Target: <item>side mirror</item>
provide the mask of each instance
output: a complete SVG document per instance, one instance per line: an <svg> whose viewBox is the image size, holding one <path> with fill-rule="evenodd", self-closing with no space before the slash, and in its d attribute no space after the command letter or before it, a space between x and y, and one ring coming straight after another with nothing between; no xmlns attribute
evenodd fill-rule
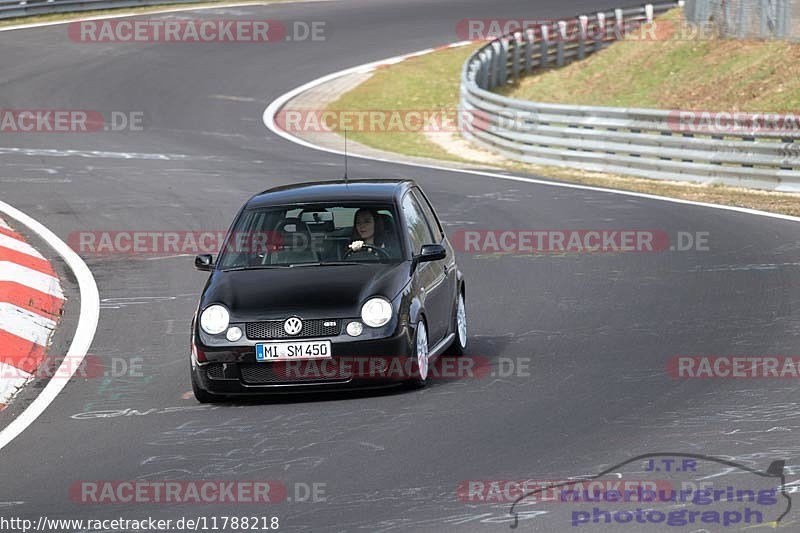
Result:
<svg viewBox="0 0 800 533"><path fill-rule="evenodd" d="M426 244L421 247L420 254L415 258L417 263L420 263L440 260L445 258L447 254L445 247L439 244Z"/></svg>
<svg viewBox="0 0 800 533"><path fill-rule="evenodd" d="M196 269L202 271L209 271L213 270L214 265L213 256L209 254L202 254L196 256L194 265Z"/></svg>

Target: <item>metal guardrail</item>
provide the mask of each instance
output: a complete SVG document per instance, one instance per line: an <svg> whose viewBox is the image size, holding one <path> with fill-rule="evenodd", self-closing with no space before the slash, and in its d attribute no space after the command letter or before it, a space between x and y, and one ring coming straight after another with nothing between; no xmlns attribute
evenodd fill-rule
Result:
<svg viewBox="0 0 800 533"><path fill-rule="evenodd" d="M699 115L682 114L678 111L551 104L514 99L490 92L537 70L562 66L585 57L607 46L633 28L642 28L656 16L678 6L677 1L612 11L531 27L489 42L474 53L464 64L461 77L459 127L463 136L474 143L510 159L533 164L566 167L660 179L708 182L785 191L800 192L800 116L702 115L712 121L711 128L695 127L706 123L696 119Z"/></svg>
<svg viewBox="0 0 800 533"><path fill-rule="evenodd" d="M202 3L206 0L0 0L0 19L9 19L39 15L45 15L62 13L137 7L156 5L192 3Z"/></svg>

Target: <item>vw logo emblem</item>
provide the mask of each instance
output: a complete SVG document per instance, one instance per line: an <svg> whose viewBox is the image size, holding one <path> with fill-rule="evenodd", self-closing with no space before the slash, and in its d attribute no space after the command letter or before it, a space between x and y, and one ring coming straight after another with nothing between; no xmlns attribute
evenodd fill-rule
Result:
<svg viewBox="0 0 800 533"><path fill-rule="evenodd" d="M296 317L291 317L284 322L284 329L287 334L293 336L299 334L302 329L303 325L302 321Z"/></svg>

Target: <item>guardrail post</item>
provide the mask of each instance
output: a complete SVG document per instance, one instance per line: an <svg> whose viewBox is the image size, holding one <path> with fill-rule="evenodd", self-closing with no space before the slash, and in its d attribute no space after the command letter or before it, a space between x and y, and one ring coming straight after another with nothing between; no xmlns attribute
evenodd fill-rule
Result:
<svg viewBox="0 0 800 533"><path fill-rule="evenodd" d="M791 8L788 0L778 0L777 10L778 26L780 28L779 37L784 38L788 37L790 33L791 19Z"/></svg>
<svg viewBox="0 0 800 533"><path fill-rule="evenodd" d="M578 59L581 60L585 58L585 46L587 37L588 29L588 17L584 15L578 17L579 32L578 43Z"/></svg>
<svg viewBox="0 0 800 533"><path fill-rule="evenodd" d="M516 81L520 78L521 55L521 41L522 37L520 32L513 33L513 40L514 48L512 58L511 66L511 70L512 80Z"/></svg>
<svg viewBox="0 0 800 533"><path fill-rule="evenodd" d="M738 17L737 23L738 27L736 33L738 37L742 39L747 36L747 20L745 2L740 2L738 9Z"/></svg>
<svg viewBox="0 0 800 533"><path fill-rule="evenodd" d="M599 12L597 14L597 23L599 32L594 41L592 48L592 52L602 49L605 36L606 32L606 18L605 13Z"/></svg>
<svg viewBox="0 0 800 533"><path fill-rule="evenodd" d="M524 29L525 39L525 47L524 51L525 57L525 70L526 74L531 74L533 70L533 62L532 60L533 46L535 39L535 31L530 28L525 30Z"/></svg>
<svg viewBox="0 0 800 533"><path fill-rule="evenodd" d="M705 31L709 31L709 17L710 9L709 0L697 0L698 4L697 11L697 21Z"/></svg>
<svg viewBox="0 0 800 533"><path fill-rule="evenodd" d="M549 31L549 27L546 25L541 25L540 28L541 32L540 51L540 60L539 64L540 68L545 69L549 67L549 46L550 42Z"/></svg>
<svg viewBox="0 0 800 533"><path fill-rule="evenodd" d="M618 8L619 9L615 9L615 40L621 39L625 33L625 23L623 14L623 10Z"/></svg>
<svg viewBox="0 0 800 533"><path fill-rule="evenodd" d="M564 67L564 48L567 37L567 22L562 20L558 22L558 32L556 46L556 63L557 67Z"/></svg>
<svg viewBox="0 0 800 533"><path fill-rule="evenodd" d="M479 87L483 89L487 89L488 85L488 61L485 53L482 50L478 55L478 59L479 63L476 75L476 83Z"/></svg>
<svg viewBox="0 0 800 533"><path fill-rule="evenodd" d="M492 43L491 58L490 85L486 88L490 90L500 85L500 51L502 47L498 40Z"/></svg>
<svg viewBox="0 0 800 533"><path fill-rule="evenodd" d="M492 80L493 56L490 50L487 49L485 55L483 59L485 66L485 75L486 83L480 88L487 90L491 90L492 86Z"/></svg>
<svg viewBox="0 0 800 533"><path fill-rule="evenodd" d="M499 85L502 86L506 84L508 79L508 55L509 44L507 39L503 38L500 41L500 49L498 65L498 77Z"/></svg>

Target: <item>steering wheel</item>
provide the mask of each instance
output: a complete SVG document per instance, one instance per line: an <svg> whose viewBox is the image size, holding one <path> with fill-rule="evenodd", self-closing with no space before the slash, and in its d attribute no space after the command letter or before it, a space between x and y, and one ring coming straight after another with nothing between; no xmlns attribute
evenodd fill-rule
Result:
<svg viewBox="0 0 800 533"><path fill-rule="evenodd" d="M343 259L347 259L350 255L363 252L364 251L370 251L382 256L386 259L391 259L390 255L385 249L369 244L363 243L362 248L356 251L349 248L344 254Z"/></svg>

